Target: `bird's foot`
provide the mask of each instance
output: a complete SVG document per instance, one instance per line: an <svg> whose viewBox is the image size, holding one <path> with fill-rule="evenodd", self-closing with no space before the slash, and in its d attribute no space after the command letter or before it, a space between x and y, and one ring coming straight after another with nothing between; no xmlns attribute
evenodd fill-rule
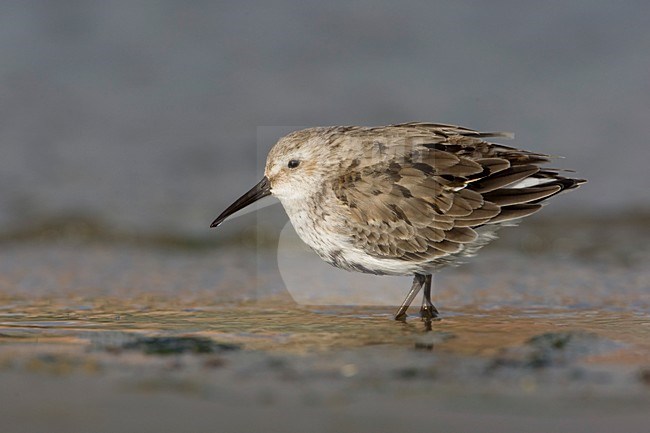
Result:
<svg viewBox="0 0 650 433"><path fill-rule="evenodd" d="M435 319L439 317L439 313L435 306L431 305L423 305L420 310L420 315L423 320L429 320Z"/></svg>
<svg viewBox="0 0 650 433"><path fill-rule="evenodd" d="M426 305L426 304L421 307L420 312L420 316L422 320L429 321L436 319L439 319L439 313L435 306L431 304L432 305ZM405 322L408 316L405 310L400 309L394 317L395 320Z"/></svg>
<svg viewBox="0 0 650 433"><path fill-rule="evenodd" d="M404 322L406 322L406 319L408 315L404 312L403 312L395 315L394 320Z"/></svg>

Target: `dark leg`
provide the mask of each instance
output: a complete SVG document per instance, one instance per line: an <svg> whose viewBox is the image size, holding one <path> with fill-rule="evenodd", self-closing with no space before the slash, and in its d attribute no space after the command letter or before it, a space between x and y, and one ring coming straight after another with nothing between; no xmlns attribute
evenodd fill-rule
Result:
<svg viewBox="0 0 650 433"><path fill-rule="evenodd" d="M395 320L404 321L407 315L406 312L411 303L418 293L422 287L425 281L426 277L421 274L415 274L412 286L410 290L402 304L395 314Z"/></svg>
<svg viewBox="0 0 650 433"><path fill-rule="evenodd" d="M425 276L423 299L422 306L420 312L421 317L426 320L435 318L439 316L439 313L436 307L432 304L431 297L431 291L432 277L430 274Z"/></svg>

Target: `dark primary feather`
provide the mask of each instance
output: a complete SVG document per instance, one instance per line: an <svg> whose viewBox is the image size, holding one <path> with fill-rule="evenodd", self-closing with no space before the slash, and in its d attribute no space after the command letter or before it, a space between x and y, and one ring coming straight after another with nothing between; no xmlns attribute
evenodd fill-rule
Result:
<svg viewBox="0 0 650 433"><path fill-rule="evenodd" d="M467 246L477 241L479 227L515 220L534 213L541 208L541 202L562 191L574 188L585 181L560 176L557 170L542 169L539 165L549 161L548 156L484 141L488 137L508 137L503 133L484 133L449 125L421 123L412 123L379 128L368 128L342 132L367 140L382 140L387 153L359 158L340 167L344 174L334 180L333 191L337 198L350 209L346 229L354 245L373 257L431 262L442 257L459 253ZM530 177L542 180L540 184L524 188L510 188L514 184Z"/></svg>

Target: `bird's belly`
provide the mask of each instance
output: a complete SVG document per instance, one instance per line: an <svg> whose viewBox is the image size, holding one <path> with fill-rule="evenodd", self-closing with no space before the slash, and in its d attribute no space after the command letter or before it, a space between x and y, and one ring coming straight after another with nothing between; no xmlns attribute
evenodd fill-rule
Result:
<svg viewBox="0 0 650 433"><path fill-rule="evenodd" d="M304 210L289 209L285 206L291 222L298 236L324 261L338 268L347 270L380 275L412 275L416 273L432 273L438 264L427 262L421 262L396 258L382 258L372 255L354 246L349 238L334 227L329 227L327 218L315 218L308 212Z"/></svg>
<svg viewBox="0 0 650 433"><path fill-rule="evenodd" d="M376 266L372 263L368 263L368 255L360 251L356 251L347 238L343 236L340 232L328 227L325 220L310 218L306 212L295 212L291 213L287 212L290 216L290 220L296 232L302 241L306 244L323 260L333 266L346 270L377 274L385 274L384 270Z"/></svg>
<svg viewBox="0 0 650 433"><path fill-rule="evenodd" d="M324 258L327 262L337 267L348 270L379 275L412 275L417 272L424 272L424 268L421 263L398 259L379 258L353 248L349 248L344 250L334 251L328 258Z"/></svg>
<svg viewBox="0 0 650 433"><path fill-rule="evenodd" d="M416 272L422 272L424 268L420 263L398 259L385 259L376 257L354 247L349 240L338 234L322 228L315 230L296 225L292 222L299 237L323 260L331 265L341 269L379 275L412 275Z"/></svg>

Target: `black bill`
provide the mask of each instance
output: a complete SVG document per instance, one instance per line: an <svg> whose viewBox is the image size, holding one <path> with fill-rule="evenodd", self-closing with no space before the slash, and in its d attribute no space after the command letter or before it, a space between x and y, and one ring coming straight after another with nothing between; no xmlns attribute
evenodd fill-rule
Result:
<svg viewBox="0 0 650 433"><path fill-rule="evenodd" d="M271 185L266 175L260 182L238 199L224 211L211 223L210 227L213 228L219 225L229 216L262 198L271 194Z"/></svg>

